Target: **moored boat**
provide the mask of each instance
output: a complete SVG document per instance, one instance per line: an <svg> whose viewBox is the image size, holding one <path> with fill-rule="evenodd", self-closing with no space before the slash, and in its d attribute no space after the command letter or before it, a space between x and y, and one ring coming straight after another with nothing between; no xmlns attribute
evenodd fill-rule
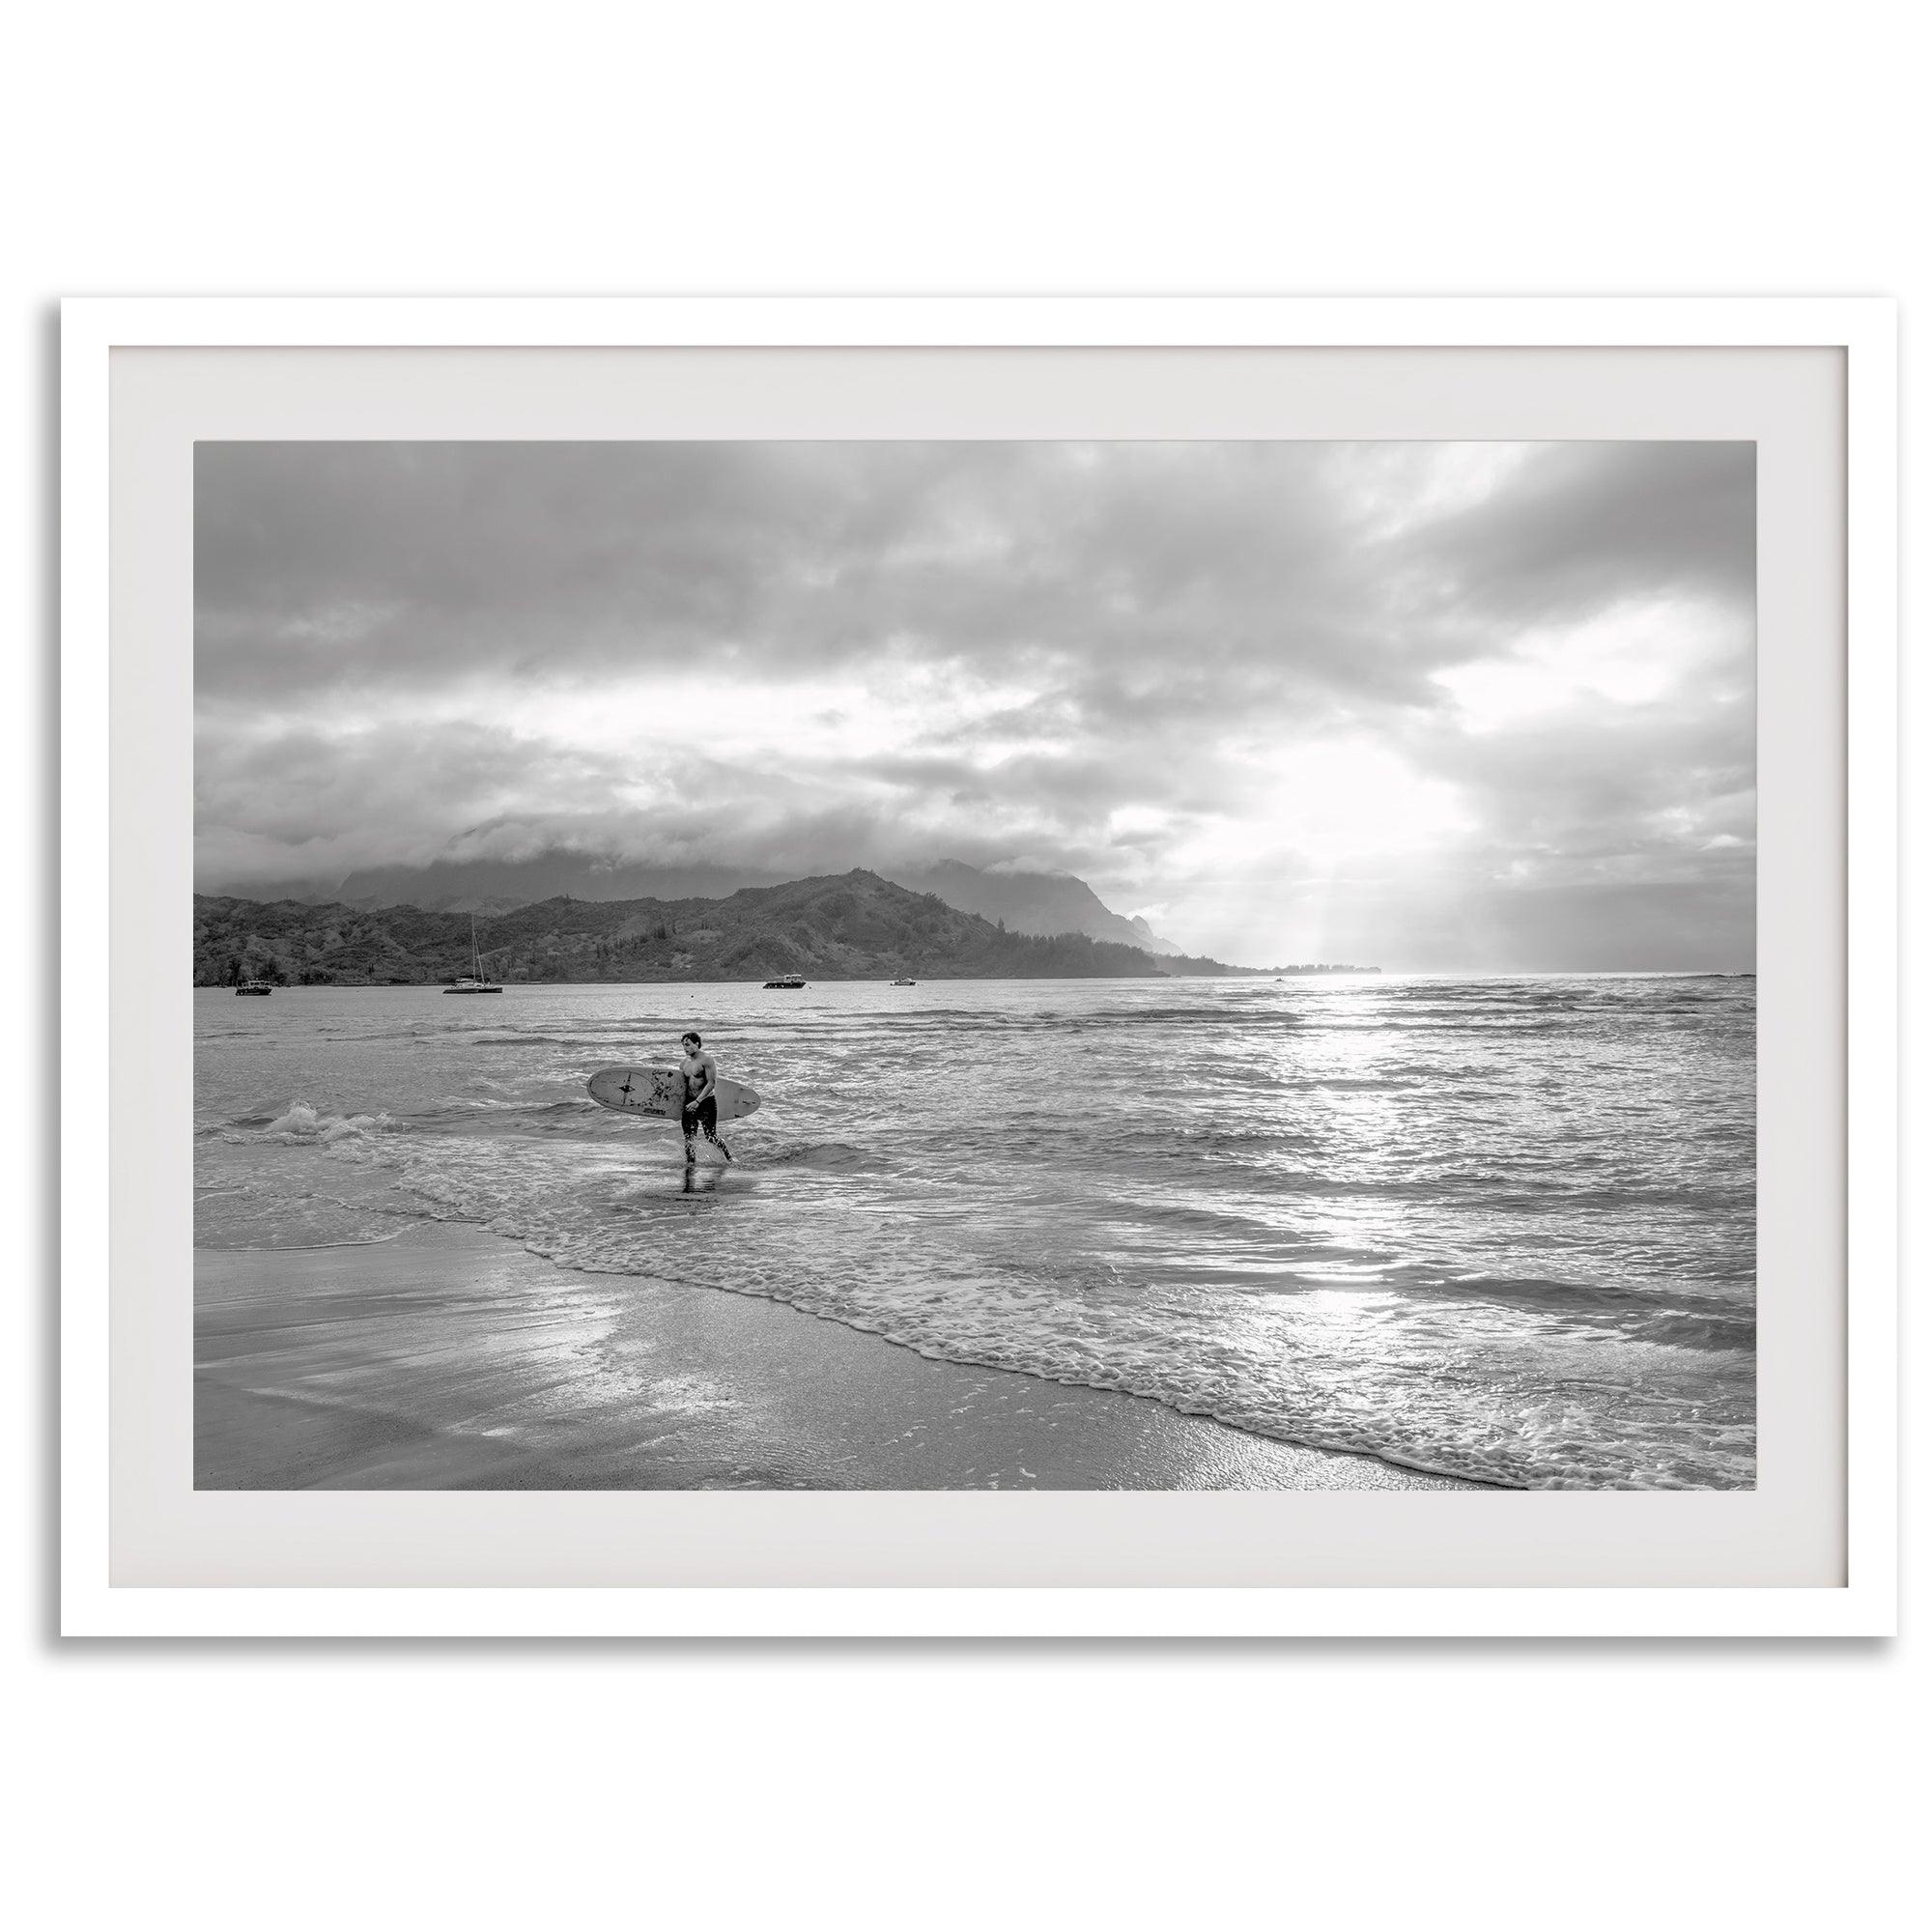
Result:
<svg viewBox="0 0 1932 1932"><path fill-rule="evenodd" d="M501 994L502 985L488 981L481 973L480 958L477 943L474 915L471 914L472 937L472 974L461 977L441 990L446 994Z"/></svg>

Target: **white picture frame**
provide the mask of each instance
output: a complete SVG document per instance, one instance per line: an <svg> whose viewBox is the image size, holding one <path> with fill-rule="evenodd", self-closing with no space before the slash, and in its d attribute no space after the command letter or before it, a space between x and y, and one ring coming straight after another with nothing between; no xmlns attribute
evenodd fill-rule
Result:
<svg viewBox="0 0 1932 1932"><path fill-rule="evenodd" d="M127 992L107 984L117 877L105 767L117 534L110 520L112 368L117 352L145 350L903 349L1832 350L1843 358L1847 692L1846 936L1860 978L1844 1017L1846 1274L1842 1577L1827 1586L1201 1587L1158 1568L1131 1585L747 1584L281 1585L117 1578L110 1520L118 1422L131 1390L110 1377L109 1281L135 1251L115 1241L121 1208L103 1214L98 1139L88 1108L68 1104L63 1122L61 1629L66 1635L782 1636L1877 1635L1895 1630L1897 1575L1896 368L1894 306L1876 299L712 298L85 298L64 304L62 364L62 910L64 1080L70 1095L106 1088L110 1044L99 1014ZM139 1358L135 1374L186 1381L186 1357L156 1350ZM1486 1508L1557 1498L1475 1498ZM186 730L186 718L159 717L156 731ZM1668 1509L1670 1497L1619 1499Z"/></svg>

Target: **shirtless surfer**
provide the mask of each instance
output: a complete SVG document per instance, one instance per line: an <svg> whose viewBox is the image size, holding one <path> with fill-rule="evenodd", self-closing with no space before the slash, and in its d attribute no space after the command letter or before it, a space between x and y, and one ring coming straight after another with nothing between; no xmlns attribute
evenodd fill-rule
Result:
<svg viewBox="0 0 1932 1932"><path fill-rule="evenodd" d="M728 1162L733 1158L727 1146L718 1137L717 1068L714 1057L704 1049L700 1034L690 1031L681 1037L684 1058L680 1070L683 1080L684 1097L682 1115L686 1163L696 1162L696 1134L701 1130Z"/></svg>

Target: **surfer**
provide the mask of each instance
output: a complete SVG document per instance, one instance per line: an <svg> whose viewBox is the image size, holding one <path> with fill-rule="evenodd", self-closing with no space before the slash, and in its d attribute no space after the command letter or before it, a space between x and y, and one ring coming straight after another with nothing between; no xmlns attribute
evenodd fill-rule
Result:
<svg viewBox="0 0 1932 1932"><path fill-rule="evenodd" d="M685 1057L680 1069L684 1094L682 1116L686 1163L696 1162L696 1134L701 1130L728 1162L734 1157L717 1133L718 1114L716 1092L719 1073L714 1057L704 1049L700 1034L688 1031L681 1039Z"/></svg>

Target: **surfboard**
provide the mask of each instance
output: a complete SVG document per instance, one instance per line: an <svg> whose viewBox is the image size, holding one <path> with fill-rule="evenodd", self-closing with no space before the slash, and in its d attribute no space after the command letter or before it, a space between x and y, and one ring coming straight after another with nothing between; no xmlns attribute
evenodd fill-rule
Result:
<svg viewBox="0 0 1932 1932"><path fill-rule="evenodd" d="M618 1112L681 1121L683 1098L682 1075L675 1069L614 1065L598 1069L586 1083L587 1092L596 1103ZM742 1118L755 1112L762 1102L759 1094L747 1085L727 1078L719 1078L715 1094L720 1122Z"/></svg>

